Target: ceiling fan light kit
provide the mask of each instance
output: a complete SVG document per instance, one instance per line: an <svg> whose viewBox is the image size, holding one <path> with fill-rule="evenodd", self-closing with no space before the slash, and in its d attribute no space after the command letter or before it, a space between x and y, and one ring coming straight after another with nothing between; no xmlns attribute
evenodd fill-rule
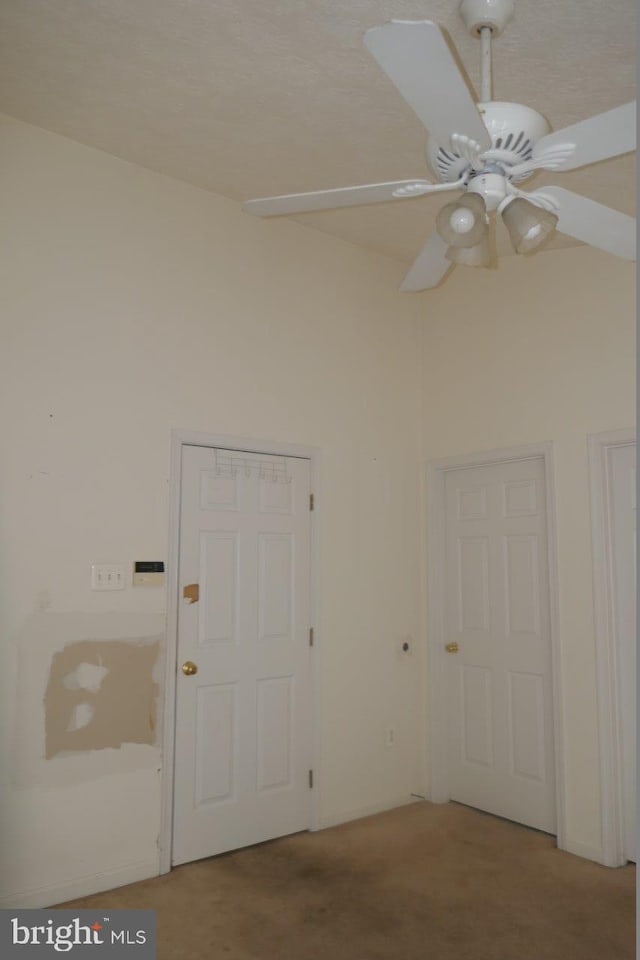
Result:
<svg viewBox="0 0 640 960"><path fill-rule="evenodd" d="M555 229L558 222L558 217L550 211L542 208L521 197L515 197L501 211L502 218L508 231L515 251L520 254L524 254L532 252L541 246Z"/></svg>
<svg viewBox="0 0 640 960"><path fill-rule="evenodd" d="M445 205L438 213L436 223L437 230L440 235L450 246L459 247L473 247L483 238L487 231L488 221L485 202L482 196L477 193L467 193L458 200Z"/></svg>
<svg viewBox="0 0 640 960"><path fill-rule="evenodd" d="M421 179L372 184L246 201L244 210L258 216L273 216L396 200L406 200L448 190L464 191L461 197L441 209L436 219L436 233L429 237L401 285L402 291L417 291L437 286L454 265L492 266L490 235L495 217L501 215L517 254L536 251L555 229L625 259L635 260L635 219L564 189L551 187L528 193L516 186L539 170L571 170L635 150L635 101L553 132L544 116L526 105L492 99L491 41L502 33L514 13L514 0L462 0L459 10L467 29L481 41L481 95L478 104L473 100L440 28L430 21L392 21L365 32L364 44L427 130L426 160L438 183Z"/></svg>
<svg viewBox="0 0 640 960"><path fill-rule="evenodd" d="M491 250L487 233L476 245L469 247L450 246L446 251L445 256L448 261L456 265L462 265L472 267L478 267L489 268L492 264Z"/></svg>

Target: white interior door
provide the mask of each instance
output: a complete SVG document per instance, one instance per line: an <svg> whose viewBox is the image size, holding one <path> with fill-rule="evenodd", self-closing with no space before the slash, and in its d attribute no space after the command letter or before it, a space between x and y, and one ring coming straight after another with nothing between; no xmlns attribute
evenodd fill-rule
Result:
<svg viewBox="0 0 640 960"><path fill-rule="evenodd" d="M544 462L542 457L445 471L445 646L454 646L446 655L446 680L449 793L452 799L554 834L556 828L550 627Z"/></svg>
<svg viewBox="0 0 640 960"><path fill-rule="evenodd" d="M613 616L617 670L622 791L623 847L624 857L636 862L636 453L636 444L608 447L608 486L610 493L610 516L613 599Z"/></svg>
<svg viewBox="0 0 640 960"><path fill-rule="evenodd" d="M305 829L310 826L310 775L312 750L310 614L310 524L309 505L310 461L194 446L183 447L179 567L180 593L176 706L173 859L175 865ZM183 664L195 664L198 672L184 673Z"/></svg>

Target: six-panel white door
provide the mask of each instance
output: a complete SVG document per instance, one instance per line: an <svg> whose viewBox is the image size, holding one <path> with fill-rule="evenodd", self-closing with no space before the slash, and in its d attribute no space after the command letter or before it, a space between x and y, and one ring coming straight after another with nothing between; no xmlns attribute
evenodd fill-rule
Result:
<svg viewBox="0 0 640 960"><path fill-rule="evenodd" d="M309 509L310 461L185 445L182 462L179 570L180 592L176 706L176 738L174 792L173 864L179 864L309 828L311 808L309 775L312 751L310 612L310 522ZM187 676L181 668L188 660L197 666L197 673Z"/></svg>
<svg viewBox="0 0 640 960"><path fill-rule="evenodd" d="M616 648L622 794L623 851L628 860L636 861L636 576L636 443L608 447L608 474L613 596L613 623Z"/></svg>
<svg viewBox="0 0 640 960"><path fill-rule="evenodd" d="M542 457L445 471L445 644L457 645L457 652L446 652L446 679L449 793L452 799L492 813L554 834L556 828L549 599L544 465Z"/></svg>

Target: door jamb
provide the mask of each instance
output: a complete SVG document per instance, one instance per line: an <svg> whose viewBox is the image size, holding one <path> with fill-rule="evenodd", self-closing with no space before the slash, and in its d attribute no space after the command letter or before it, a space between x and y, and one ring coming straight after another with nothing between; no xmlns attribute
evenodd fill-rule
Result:
<svg viewBox="0 0 640 960"><path fill-rule="evenodd" d="M554 485L553 443L545 442L434 460L426 464L427 538L427 638L429 746L427 765L430 801L437 804L450 801L447 771L446 738L446 720L444 706L444 586L441 560L445 547L444 506L445 476L448 471L468 467L495 464L528 459L542 459L544 466L547 524L547 553L548 557L553 726L555 763L556 839L558 848L566 850L566 802L564 729L559 632L557 542Z"/></svg>
<svg viewBox="0 0 640 960"><path fill-rule="evenodd" d="M175 716L178 627L179 554L182 450L184 446L215 447L259 454L301 458L310 460L311 489L314 495L314 509L310 514L311 530L311 564L310 613L314 634L314 657L312 663L312 747L314 778L314 788L311 793L311 831L319 829L320 793L319 704L319 675L318 652L320 648L321 628L319 621L319 585L320 551L318 513L321 508L321 454L319 448L297 444L273 442L243 437L203 433L180 429L172 429L171 436L170 476L169 483L169 528L167 566L167 623L163 686L160 708L162 719L162 754L160 774L161 800L159 840L159 874L171 871L173 828L173 798L175 743Z"/></svg>
<svg viewBox="0 0 640 960"><path fill-rule="evenodd" d="M597 709L599 740L603 862L606 866L615 867L625 864L623 832L620 708L617 672L617 656L613 609L612 533L611 518L610 481L608 467L608 454L611 449L636 443L636 431L628 429L588 435L588 444L592 530L594 615L596 647Z"/></svg>

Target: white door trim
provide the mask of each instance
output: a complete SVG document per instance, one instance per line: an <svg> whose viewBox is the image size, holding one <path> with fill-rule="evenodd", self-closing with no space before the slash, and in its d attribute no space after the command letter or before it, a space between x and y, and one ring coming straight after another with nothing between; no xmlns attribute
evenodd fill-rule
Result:
<svg viewBox="0 0 640 960"><path fill-rule="evenodd" d="M564 723L562 707L561 661L559 639L557 545L554 490L553 443L538 443L459 456L428 462L426 466L427 538L427 687L429 699L427 714L429 723L427 772L430 802L442 803L450 801L447 770L446 733L446 712L443 697L445 688L444 621L444 591L442 559L445 547L445 475L449 470L542 457L544 465L546 499L549 587L553 720L556 786L557 847L565 850L566 822L564 741Z"/></svg>
<svg viewBox="0 0 640 960"><path fill-rule="evenodd" d="M163 690L160 711L162 718L161 768L160 773L161 795L161 807L159 841L159 873L163 874L171 871L173 819L173 795L175 740L176 672L178 637L178 567L180 524L181 470L182 447L186 445L213 447L262 454L304 458L310 460L311 488L314 494L314 510L311 515L311 618L314 630L314 667L312 672L313 700L312 704L314 785L311 800L311 831L319 828L319 794L321 779L319 765L320 752L319 737L318 653L321 633L318 614L319 533L317 519L320 501L320 448L288 443L280 443L235 436L215 435L174 428L171 433L171 453L169 491L169 534L167 564L167 623Z"/></svg>
<svg viewBox="0 0 640 960"><path fill-rule="evenodd" d="M625 863L623 837L622 792L620 752L621 742L619 699L616 662L615 636L613 625L612 536L607 458L610 448L629 445L636 442L635 430L626 429L588 435L588 445L592 525L594 617L596 647L597 709L599 741L603 860L604 865L615 867Z"/></svg>

